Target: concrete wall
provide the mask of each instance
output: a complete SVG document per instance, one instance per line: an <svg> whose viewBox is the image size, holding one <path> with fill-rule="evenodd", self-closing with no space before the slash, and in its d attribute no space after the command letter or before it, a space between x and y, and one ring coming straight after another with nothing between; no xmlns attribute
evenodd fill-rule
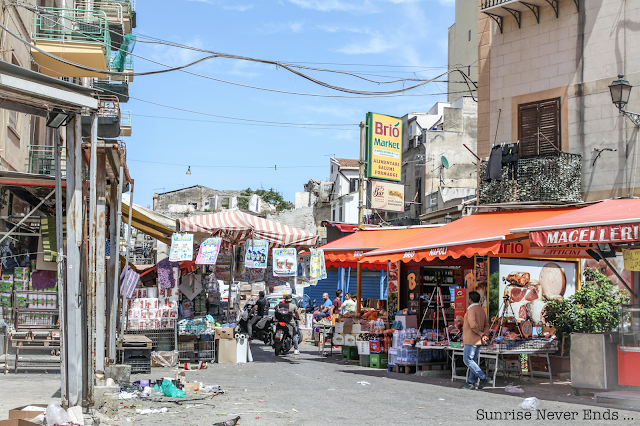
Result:
<svg viewBox="0 0 640 426"><path fill-rule="evenodd" d="M168 210L169 205L180 205L185 206L189 203L197 203L197 210L202 210L209 202L210 198L218 197L218 206L210 206L211 210L216 210L222 208L223 198L229 198L229 206L226 208L233 208L237 206L237 199L241 192L237 190L216 190L202 186L197 185L192 187L170 192L158 194L157 200L155 208L159 211Z"/></svg>
<svg viewBox="0 0 640 426"><path fill-rule="evenodd" d="M473 81L477 81L478 75L478 66L477 62L478 58L478 26L479 10L477 2L473 0L455 0L455 23L449 28L448 35L448 67L450 70L459 67L463 69L465 74L469 75L469 65L470 67L470 76ZM463 95L468 95L468 93L454 93L468 90L467 84L453 83L448 83L448 101L452 101ZM454 81L463 81L463 77L458 73L452 73L448 78Z"/></svg>
<svg viewBox="0 0 640 426"><path fill-rule="evenodd" d="M302 207L291 210L267 215L267 219L280 223L298 228L314 234L318 233L317 227L315 222L314 207Z"/></svg>
<svg viewBox="0 0 640 426"><path fill-rule="evenodd" d="M476 169L473 156L464 148L463 144L467 145L472 151L476 152L477 128L477 103L470 97L463 97L450 104L451 106L442 109L442 130L422 130L422 145L410 148L403 152L403 182L405 186L405 212L395 215L399 217L407 216L416 217L432 209L427 196L438 191L440 187L476 189ZM442 174L445 182L443 186L440 179L441 156L445 156L449 164L449 169L442 169ZM421 179L421 196L415 198L418 191L416 179ZM416 199L416 204L406 205ZM442 203L438 202L439 209L443 207ZM466 197L469 191L463 191ZM404 136L409 137L408 133Z"/></svg>
<svg viewBox="0 0 640 426"><path fill-rule="evenodd" d="M479 135L479 151L482 156L487 156L497 128L497 143L517 141L517 106L524 103L561 97L561 142L563 151L583 155L583 199L594 200L620 196L640 195L640 171L637 166L637 127L619 115L611 101L608 85L622 73L633 86L640 86L640 2L619 0L582 0L579 11L573 1L560 2L559 19L550 6L542 6L539 25L531 12L523 13L521 29L512 17L505 17L502 35L496 24L492 22L491 39L488 50L490 78L481 80L489 91L489 103L480 100ZM632 92L628 110L640 111L640 89L636 87ZM618 152L604 152L593 167L594 149L611 148ZM484 124L484 114L489 114L488 126L480 130L480 125ZM487 50L486 46L478 46L481 54ZM501 117L498 125L499 109Z"/></svg>

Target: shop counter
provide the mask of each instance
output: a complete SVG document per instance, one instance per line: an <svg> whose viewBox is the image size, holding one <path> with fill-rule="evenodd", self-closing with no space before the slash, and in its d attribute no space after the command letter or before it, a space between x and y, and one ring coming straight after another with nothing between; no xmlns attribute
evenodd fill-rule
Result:
<svg viewBox="0 0 640 426"><path fill-rule="evenodd" d="M551 385L553 385L552 373L549 359L549 355L555 353L556 349L518 349L508 350L486 349L480 349L479 359L495 360L495 367L493 371L492 380L489 381L495 388L496 379L501 358L504 362L504 355L527 355L528 365L531 366L531 356L534 355L546 359L547 368L547 372L536 372L548 376ZM452 382L456 379L467 380L468 368L466 376L457 375L456 357L463 358L464 352L464 347L460 348L447 347L444 349L450 353L452 372ZM533 371L529 367L529 373L532 380L533 378ZM520 377L522 381L522 373L520 368Z"/></svg>

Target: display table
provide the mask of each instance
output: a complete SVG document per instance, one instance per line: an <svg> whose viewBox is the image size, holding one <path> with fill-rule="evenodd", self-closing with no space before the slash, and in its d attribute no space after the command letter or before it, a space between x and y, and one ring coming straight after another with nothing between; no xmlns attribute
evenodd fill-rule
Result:
<svg viewBox="0 0 640 426"><path fill-rule="evenodd" d="M320 336L318 350L318 354L324 357L328 355L326 349L326 342L328 341L330 345L330 355L333 355L333 339L334 327L329 324L328 325L320 324L316 324L315 327Z"/></svg>
<svg viewBox="0 0 640 426"><path fill-rule="evenodd" d="M495 367L493 373L492 380L489 382L495 387L497 373L501 357L504 362L504 355L527 355L528 365L531 366L531 354L546 359L547 367L547 372L538 372L538 374L543 374L549 378L551 386L553 384L552 373L549 358L549 354L553 354L557 350L553 349L525 349L503 350L480 349L479 359L489 359L495 361ZM468 367L466 376L457 375L456 364L456 357L463 357L464 353L464 348L457 348L448 347L443 348L450 353L452 372L452 381L456 379L466 380L468 375ZM533 370L529 368L530 377L533 379ZM520 376L522 381L522 373L520 369Z"/></svg>

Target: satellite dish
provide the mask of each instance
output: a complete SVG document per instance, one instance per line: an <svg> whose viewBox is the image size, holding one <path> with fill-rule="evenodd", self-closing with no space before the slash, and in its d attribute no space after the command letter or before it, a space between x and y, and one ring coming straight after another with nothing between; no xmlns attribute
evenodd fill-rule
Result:
<svg viewBox="0 0 640 426"><path fill-rule="evenodd" d="M441 162L443 167L447 169L449 168L449 163L446 157L445 156L441 156Z"/></svg>

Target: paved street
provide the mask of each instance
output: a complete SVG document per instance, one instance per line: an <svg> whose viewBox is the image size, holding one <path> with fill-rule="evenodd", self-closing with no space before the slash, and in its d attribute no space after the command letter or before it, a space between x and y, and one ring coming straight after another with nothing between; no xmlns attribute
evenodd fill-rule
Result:
<svg viewBox="0 0 640 426"><path fill-rule="evenodd" d="M523 413L518 406L526 396L535 396L541 399L540 409L550 413L563 412L575 421L562 423L584 424L585 410L592 410L602 414L617 415L618 420L605 420L588 424L624 425L637 424L640 414L638 410L623 410L623 406L594 405L592 398L574 396L566 382L552 386L524 384L525 394L514 396L505 393L503 388L483 391L458 390L459 382L453 383L446 378L418 377L359 367L353 362L340 361L338 355L326 360L318 357L316 346L301 345L302 355L274 358L272 351L259 345L253 345L254 362L240 365L213 365L207 370L187 372L187 380L221 385L227 394L204 401L190 401L180 405L147 401L133 403L152 408L168 407L169 412L164 414L136 415L133 409L120 409L120 416L133 417L136 425L176 424L195 425L207 425L241 415L241 425L313 425L344 424L401 425L478 424L477 410ZM3 397L0 401L0 418L6 418L8 409L30 403L48 403L58 388L59 375L34 373L2 376ZM541 413L532 413L531 420L515 421L524 424L551 424L559 422L540 419ZM175 369L153 369L152 378L175 376ZM187 399L201 397L196 393L187 395ZM5 392L10 388L18 389L23 392ZM127 424L123 422L106 422L102 424ZM370 385L357 384L366 380ZM135 378L149 378L141 375Z"/></svg>

